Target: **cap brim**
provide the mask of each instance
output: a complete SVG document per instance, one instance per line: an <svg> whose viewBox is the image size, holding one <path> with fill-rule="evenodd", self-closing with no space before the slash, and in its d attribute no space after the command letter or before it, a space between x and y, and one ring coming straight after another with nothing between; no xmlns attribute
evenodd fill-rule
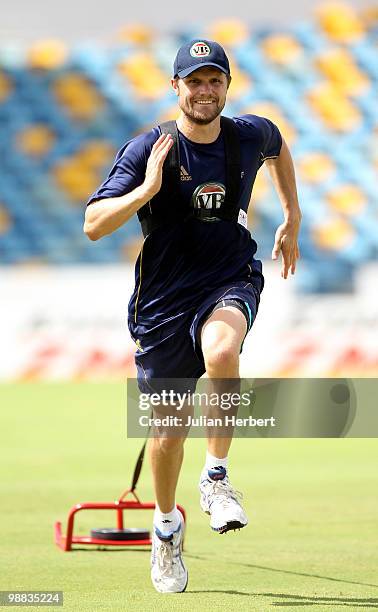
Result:
<svg viewBox="0 0 378 612"><path fill-rule="evenodd" d="M213 62L202 62L204 63L197 64L189 67L183 70L178 72L176 76L180 78L184 78L186 77L193 72L204 67L208 66L212 66L218 69L224 73L228 75L231 74L225 68Z"/></svg>

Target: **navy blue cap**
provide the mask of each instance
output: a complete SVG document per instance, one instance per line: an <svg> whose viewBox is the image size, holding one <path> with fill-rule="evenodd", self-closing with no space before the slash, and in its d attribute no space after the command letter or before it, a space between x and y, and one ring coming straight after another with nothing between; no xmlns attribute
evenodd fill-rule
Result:
<svg viewBox="0 0 378 612"><path fill-rule="evenodd" d="M212 66L217 68L226 74L230 76L230 68L228 59L224 50L217 42L203 39L195 39L181 46L177 53L174 64L174 77L184 78L197 69L206 66Z"/></svg>

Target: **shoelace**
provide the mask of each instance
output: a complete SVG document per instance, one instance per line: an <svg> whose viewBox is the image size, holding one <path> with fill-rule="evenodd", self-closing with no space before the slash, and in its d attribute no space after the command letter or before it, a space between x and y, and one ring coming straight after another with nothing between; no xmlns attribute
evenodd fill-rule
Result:
<svg viewBox="0 0 378 612"><path fill-rule="evenodd" d="M239 491L233 489L229 482L219 481L213 481L210 485L208 493L209 496L212 495L216 498L218 498L223 507L229 506L231 500L238 502L243 500L243 494Z"/></svg>
<svg viewBox="0 0 378 612"><path fill-rule="evenodd" d="M169 542L164 542L160 541L156 554L157 558L158 566L162 576L170 577L174 575L173 571L176 566L179 568L179 574L181 571L181 564L179 563L179 559L180 555L178 551L179 544L174 545Z"/></svg>
<svg viewBox="0 0 378 612"><path fill-rule="evenodd" d="M176 556L174 556L175 547L172 543L160 541L157 551L157 558L158 566L162 576L172 576L174 566L177 562Z"/></svg>

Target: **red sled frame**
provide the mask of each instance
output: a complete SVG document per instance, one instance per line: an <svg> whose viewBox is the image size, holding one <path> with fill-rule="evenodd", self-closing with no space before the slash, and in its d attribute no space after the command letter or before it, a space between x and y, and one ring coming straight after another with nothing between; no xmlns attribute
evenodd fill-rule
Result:
<svg viewBox="0 0 378 612"><path fill-rule="evenodd" d="M123 510L155 510L155 502L141 502L133 489L127 489L116 502L93 502L79 503L72 507L68 514L66 535L62 535L62 524L59 520L55 524L55 544L64 551L69 551L73 550L72 544L87 545L92 545L104 547L115 546L150 546L152 542L151 538L139 540L114 540L93 538L90 536L74 536L74 522L75 516L79 511L86 510L115 510L117 517L117 529L124 529L124 523ZM186 514L183 506L177 505L183 516L186 523ZM125 500L128 496L132 496L135 499Z"/></svg>

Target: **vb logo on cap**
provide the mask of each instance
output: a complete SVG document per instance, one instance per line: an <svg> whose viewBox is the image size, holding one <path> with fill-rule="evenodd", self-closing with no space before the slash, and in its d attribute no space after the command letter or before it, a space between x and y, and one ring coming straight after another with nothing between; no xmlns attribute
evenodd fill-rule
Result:
<svg viewBox="0 0 378 612"><path fill-rule="evenodd" d="M190 49L190 55L193 57L205 57L211 54L211 50L208 44L204 42L196 42Z"/></svg>
<svg viewBox="0 0 378 612"><path fill-rule="evenodd" d="M194 39L180 47L175 58L173 76L175 77L184 78L197 69L207 66L211 66L220 70L230 76L230 68L227 56L221 45L214 41L202 40Z"/></svg>

